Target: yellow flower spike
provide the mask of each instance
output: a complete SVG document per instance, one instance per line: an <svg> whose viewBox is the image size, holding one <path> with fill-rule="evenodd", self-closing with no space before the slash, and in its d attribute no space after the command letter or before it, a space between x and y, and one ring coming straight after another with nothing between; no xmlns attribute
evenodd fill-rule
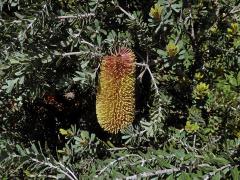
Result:
<svg viewBox="0 0 240 180"><path fill-rule="evenodd" d="M155 4L154 7L151 8L149 15L153 18L157 20L160 20L163 9L163 7L158 4Z"/></svg>
<svg viewBox="0 0 240 180"><path fill-rule="evenodd" d="M122 48L119 51L112 55L103 57L102 62L100 67L99 86L97 94L96 103L96 108L97 118L100 125L103 129L111 133L115 134L119 132L120 130L125 128L132 123L135 117L135 55L130 49Z"/></svg>
<svg viewBox="0 0 240 180"><path fill-rule="evenodd" d="M171 42L166 46L166 50L169 57L175 57L177 54L179 50L177 46L172 42Z"/></svg>

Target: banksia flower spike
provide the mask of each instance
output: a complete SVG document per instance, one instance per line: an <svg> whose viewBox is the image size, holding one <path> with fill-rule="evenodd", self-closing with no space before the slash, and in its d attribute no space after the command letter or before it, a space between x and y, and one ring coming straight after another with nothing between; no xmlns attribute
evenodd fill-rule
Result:
<svg viewBox="0 0 240 180"><path fill-rule="evenodd" d="M135 115L135 67L135 56L133 52L129 49L121 48L114 55L108 56L103 57L102 62L100 67L99 86L97 94L96 105L96 110L98 121L101 127L108 132L116 134L120 130L126 127L132 123L134 119Z"/></svg>

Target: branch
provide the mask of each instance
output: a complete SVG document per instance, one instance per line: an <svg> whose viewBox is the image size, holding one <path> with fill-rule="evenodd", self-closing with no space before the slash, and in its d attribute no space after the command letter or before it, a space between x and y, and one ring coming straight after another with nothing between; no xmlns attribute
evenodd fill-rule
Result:
<svg viewBox="0 0 240 180"><path fill-rule="evenodd" d="M118 8L126 15L132 20L135 20L135 17L125 10L119 5L118 1L114 1L116 2L111 2Z"/></svg>
<svg viewBox="0 0 240 180"><path fill-rule="evenodd" d="M68 168L64 166L60 163L58 163L62 168L66 168L64 169L68 171L67 172L60 168L54 165L48 161L48 162L43 161L39 161L39 160L34 158L30 158L30 160L34 162L39 164L40 165L44 165L49 167L53 169L55 169L59 172L62 173L71 180L76 180L78 179L74 174L73 172L68 169ZM69 173L71 174L68 174Z"/></svg>
<svg viewBox="0 0 240 180"><path fill-rule="evenodd" d="M58 162L58 163L61 167L66 169L68 173L69 172L73 178L77 180L78 179L74 173L74 172L69 169L69 168L64 166L61 162Z"/></svg>
<svg viewBox="0 0 240 180"><path fill-rule="evenodd" d="M82 55L87 53L83 52L70 52L68 53L63 53L62 55L63 57L67 56L78 55Z"/></svg>
<svg viewBox="0 0 240 180"><path fill-rule="evenodd" d="M238 12L240 12L240 6L235 6L230 12L230 14L234 14Z"/></svg>
<svg viewBox="0 0 240 180"><path fill-rule="evenodd" d="M224 15L220 18L217 19L223 21L226 20L227 17L236 13L240 12L240 5L236 6L234 6L231 11L230 11Z"/></svg>
<svg viewBox="0 0 240 180"><path fill-rule="evenodd" d="M208 174L204 177L204 180L208 180L209 179L213 176L218 172L223 170L229 167L231 167L231 165L229 164L226 165L221 167L216 170L215 171Z"/></svg>
<svg viewBox="0 0 240 180"><path fill-rule="evenodd" d="M84 14L72 15L60 16L56 17L59 19L70 19L77 18L81 19L95 16L95 14L93 13L88 13Z"/></svg>
<svg viewBox="0 0 240 180"><path fill-rule="evenodd" d="M81 40L80 42L84 44L86 44L96 49L95 45L85 40Z"/></svg>
<svg viewBox="0 0 240 180"><path fill-rule="evenodd" d="M111 162L101 170L100 171L95 177L96 178L97 178L105 171L110 167L114 165L115 163L125 159L126 158L133 156L140 157L142 160L143 158L142 157L136 154L128 154L128 155L121 157L120 157L115 160Z"/></svg>
<svg viewBox="0 0 240 180"><path fill-rule="evenodd" d="M194 24L192 14L192 6L190 6L190 16L189 14L191 25L191 35L193 40L195 40L195 35L194 28Z"/></svg>
<svg viewBox="0 0 240 180"><path fill-rule="evenodd" d="M79 52L73 52L63 53L62 56L64 57L68 56L77 55L75 56L82 55L91 54L97 57L100 57L102 55L100 53L96 53L88 52L81 51Z"/></svg>
<svg viewBox="0 0 240 180"><path fill-rule="evenodd" d="M129 180L133 180L137 179L136 180L141 178L145 178L153 176L157 176L165 174L169 174L180 171L182 169L178 168L173 168L171 169L164 169L158 170L154 172L145 172L138 174L126 177L124 179Z"/></svg>
<svg viewBox="0 0 240 180"><path fill-rule="evenodd" d="M130 147L116 147L107 149L109 151L117 151L128 150L132 150L130 149L134 150L138 148Z"/></svg>
<svg viewBox="0 0 240 180"><path fill-rule="evenodd" d="M144 69L143 73L147 70L149 73L152 80L153 86L154 84L154 88L155 90L157 95L159 95L159 92L156 81L150 69L148 64L142 63L136 63L136 65L140 66L145 67L145 71Z"/></svg>

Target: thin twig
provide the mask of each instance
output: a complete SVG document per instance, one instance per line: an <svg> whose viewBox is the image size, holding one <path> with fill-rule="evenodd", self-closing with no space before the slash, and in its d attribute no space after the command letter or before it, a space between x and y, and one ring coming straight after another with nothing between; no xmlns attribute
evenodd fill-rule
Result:
<svg viewBox="0 0 240 180"><path fill-rule="evenodd" d="M240 6L235 6L230 12L230 14L234 14L238 12L240 12Z"/></svg>
<svg viewBox="0 0 240 180"><path fill-rule="evenodd" d="M28 174L27 177L30 178L37 179L35 178L48 179L57 179L55 180L60 179L56 176L52 175L40 175L32 174Z"/></svg>
<svg viewBox="0 0 240 180"><path fill-rule="evenodd" d="M97 47L93 44L85 40L81 40L80 43L86 44L94 48L95 48Z"/></svg>
<svg viewBox="0 0 240 180"><path fill-rule="evenodd" d="M159 95L159 91L154 77L148 65L147 67L146 67L149 73L152 80L152 82L153 84L157 95Z"/></svg>
<svg viewBox="0 0 240 180"><path fill-rule="evenodd" d="M62 169L58 167L53 165L53 164L49 162L45 162L39 161L40 160L34 158L30 158L30 160L41 165L44 165L52 168L55 169L60 172L67 176L70 180L78 180L74 174L75 173L72 173L69 169L62 165L61 167L64 167L68 172L68 173L63 170ZM61 165L60 163L59 165ZM69 173L71 174L68 174Z"/></svg>
<svg viewBox="0 0 240 180"><path fill-rule="evenodd" d="M58 162L58 163L61 167L66 169L71 175L74 179L78 179L73 172L74 171L71 171L68 167L64 166L61 162Z"/></svg>
<svg viewBox="0 0 240 180"><path fill-rule="evenodd" d="M128 165L133 166L135 166L139 164L140 162L142 167L143 166L144 166L146 162L150 162L149 163L158 159L154 158L150 158L152 159L145 159L147 160L144 159L138 162L135 162Z"/></svg>
<svg viewBox="0 0 240 180"><path fill-rule="evenodd" d="M195 40L195 37L194 26L192 14L192 6L190 9L190 13L189 17L190 15L191 29L191 35L193 40Z"/></svg>
<svg viewBox="0 0 240 180"><path fill-rule="evenodd" d="M219 168L213 172L208 173L204 178L204 180L208 180L209 179L216 174L216 173L221 171L229 167L231 167L231 165L229 164L226 165Z"/></svg>
<svg viewBox="0 0 240 180"><path fill-rule="evenodd" d="M193 141L193 149L195 149L196 143L196 134L194 134Z"/></svg>
<svg viewBox="0 0 240 180"><path fill-rule="evenodd" d="M136 65L140 66L145 67L144 73L146 69L149 73L152 80L153 86L154 84L154 88L155 90L157 95L159 95L159 92L156 81L150 69L148 64L142 63L136 63Z"/></svg>
<svg viewBox="0 0 240 180"><path fill-rule="evenodd" d="M233 14L240 12L240 6L239 5L234 7L233 6L232 10L227 13L220 18L218 19L222 21L226 20L227 17ZM219 15L219 17L220 17L220 16Z"/></svg>
<svg viewBox="0 0 240 180"><path fill-rule="evenodd" d="M125 14L132 20L135 20L135 17L133 16L125 10L119 5L118 1L116 1L112 3L117 7Z"/></svg>

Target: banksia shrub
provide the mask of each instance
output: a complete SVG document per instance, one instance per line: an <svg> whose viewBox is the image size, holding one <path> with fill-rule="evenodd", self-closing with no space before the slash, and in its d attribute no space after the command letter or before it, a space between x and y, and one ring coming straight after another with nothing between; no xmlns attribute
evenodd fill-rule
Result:
<svg viewBox="0 0 240 180"><path fill-rule="evenodd" d="M123 48L118 50L119 51L112 55L103 57L100 69L99 86L97 94L96 105L96 110L98 121L101 127L105 130L111 133L115 133L131 124L133 122L135 114L135 96L134 98L135 90L135 54L129 49Z"/></svg>

